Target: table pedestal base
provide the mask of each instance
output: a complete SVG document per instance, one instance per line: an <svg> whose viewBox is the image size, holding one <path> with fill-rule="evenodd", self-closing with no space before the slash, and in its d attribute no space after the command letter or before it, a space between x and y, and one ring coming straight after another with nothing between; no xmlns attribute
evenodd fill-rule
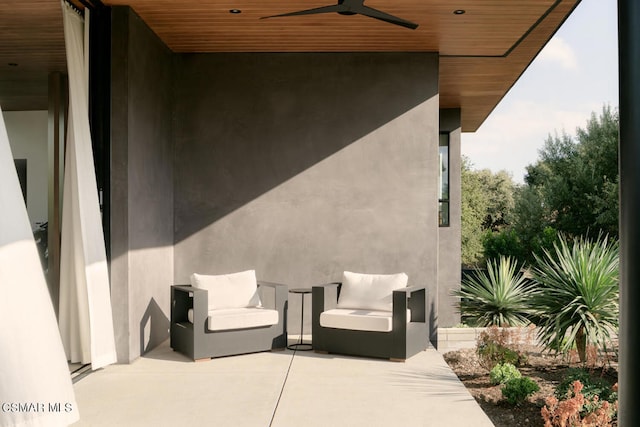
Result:
<svg viewBox="0 0 640 427"><path fill-rule="evenodd" d="M290 350L303 351L309 351L313 349L312 344L308 343L297 343L286 346L288 347L286 348Z"/></svg>

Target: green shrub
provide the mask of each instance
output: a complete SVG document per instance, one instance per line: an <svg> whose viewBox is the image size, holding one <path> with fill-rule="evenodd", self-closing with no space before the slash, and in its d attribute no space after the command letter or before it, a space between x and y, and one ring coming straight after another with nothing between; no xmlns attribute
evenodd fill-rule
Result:
<svg viewBox="0 0 640 427"><path fill-rule="evenodd" d="M518 344L519 336L515 331L502 328L492 327L481 333L477 341L476 352L479 358L480 363L485 369L490 370L498 364L505 363L509 363L516 366L521 366L526 360L526 355L518 350Z"/></svg>
<svg viewBox="0 0 640 427"><path fill-rule="evenodd" d="M521 374L517 368L513 364L509 363L500 363L495 366L490 372L490 380L493 385L503 384L512 379L521 378Z"/></svg>
<svg viewBox="0 0 640 427"><path fill-rule="evenodd" d="M526 398L539 390L538 384L530 378L526 377L512 379L506 382L502 389L502 394L509 404L514 405L520 404L526 400Z"/></svg>
<svg viewBox="0 0 640 427"><path fill-rule="evenodd" d="M499 364L508 363L517 366L522 366L521 354L515 350L509 348L498 343L491 342L484 344L479 344L476 351L480 359L480 362L483 367L490 370Z"/></svg>
<svg viewBox="0 0 640 427"><path fill-rule="evenodd" d="M581 393L590 401L593 397L598 396L599 400L605 400L611 402L617 401L617 394L613 390L613 386L602 378L592 376L588 370L581 368L570 368L567 372L562 381L556 386L554 394L559 399L564 399L569 395L573 387L574 381L579 381L583 386Z"/></svg>
<svg viewBox="0 0 640 427"><path fill-rule="evenodd" d="M496 326L523 326L529 323L528 317L531 311L529 303L535 291L531 281L527 280L517 269L516 263L512 258L502 257L497 261L487 261L487 272L481 270L462 281L461 289L453 292L453 295L460 298L458 305L463 321L473 326L481 327Z"/></svg>
<svg viewBox="0 0 640 427"><path fill-rule="evenodd" d="M503 229L497 232L489 230L485 233L482 240L484 251L484 255L486 259L497 259L501 256L508 256L518 261L518 264L522 265L529 254L527 253L518 233L513 229Z"/></svg>

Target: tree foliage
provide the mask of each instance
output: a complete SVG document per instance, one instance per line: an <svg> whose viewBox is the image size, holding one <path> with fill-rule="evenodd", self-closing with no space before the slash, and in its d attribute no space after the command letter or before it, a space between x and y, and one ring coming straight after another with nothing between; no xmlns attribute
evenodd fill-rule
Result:
<svg viewBox="0 0 640 427"><path fill-rule="evenodd" d="M585 128L578 128L575 140L565 133L548 138L536 163L527 167L525 182L532 198L537 197L537 215L541 215L542 223L570 236L586 235L592 237L604 233L614 237L618 237L618 130L619 118L618 113L606 105L598 118L593 112Z"/></svg>
<svg viewBox="0 0 640 427"><path fill-rule="evenodd" d="M482 230L482 225L487 209L487 201L480 181L477 177L475 172L471 169L471 165L468 159L463 157L462 162L461 177L461 256L463 265L475 265L482 255L482 242L481 238Z"/></svg>
<svg viewBox="0 0 640 427"><path fill-rule="evenodd" d="M515 201L514 195L515 185L510 174L505 171L494 173L487 169L479 170L473 170L468 158L463 157L462 166L462 265L473 266L484 263L483 248L483 236L487 231L492 232L498 231L508 225Z"/></svg>
<svg viewBox="0 0 640 427"><path fill-rule="evenodd" d="M586 236L594 238L604 233L614 239L618 237L619 186L618 163L618 134L619 114L608 106L604 106L600 115L592 114L585 128L577 128L575 138L564 132L548 137L535 163L527 167L525 185L516 189L514 195L514 204L505 228L483 235L484 255L488 260L502 255L515 257L521 263L534 263L536 255L552 250L560 233L570 237Z"/></svg>

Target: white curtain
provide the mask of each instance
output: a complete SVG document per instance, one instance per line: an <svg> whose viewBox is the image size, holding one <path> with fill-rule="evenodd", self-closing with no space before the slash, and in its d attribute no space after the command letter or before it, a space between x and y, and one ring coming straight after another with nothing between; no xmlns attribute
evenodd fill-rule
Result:
<svg viewBox="0 0 640 427"><path fill-rule="evenodd" d="M53 308L26 210L9 143L3 118L0 110L0 206L2 210L0 217L0 316L2 323L0 330L0 426L64 426L75 422L79 417L69 372Z"/></svg>
<svg viewBox="0 0 640 427"><path fill-rule="evenodd" d="M116 354L107 263L96 182L88 117L87 72L84 45L84 20L63 0L62 4L69 82L69 117L65 163L61 246L59 327L67 357L72 362L91 363L93 370L116 362Z"/></svg>

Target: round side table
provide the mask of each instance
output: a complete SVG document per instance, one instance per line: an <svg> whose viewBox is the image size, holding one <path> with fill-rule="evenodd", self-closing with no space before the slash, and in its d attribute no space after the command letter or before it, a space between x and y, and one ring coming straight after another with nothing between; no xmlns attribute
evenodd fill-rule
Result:
<svg viewBox="0 0 640 427"><path fill-rule="evenodd" d="M312 343L303 343L303 333L304 311L304 305L305 295L312 292L312 288L293 288L289 289L289 293L301 295L301 327L299 341L294 344L288 345L287 348L291 350L303 351L307 351L312 350Z"/></svg>

